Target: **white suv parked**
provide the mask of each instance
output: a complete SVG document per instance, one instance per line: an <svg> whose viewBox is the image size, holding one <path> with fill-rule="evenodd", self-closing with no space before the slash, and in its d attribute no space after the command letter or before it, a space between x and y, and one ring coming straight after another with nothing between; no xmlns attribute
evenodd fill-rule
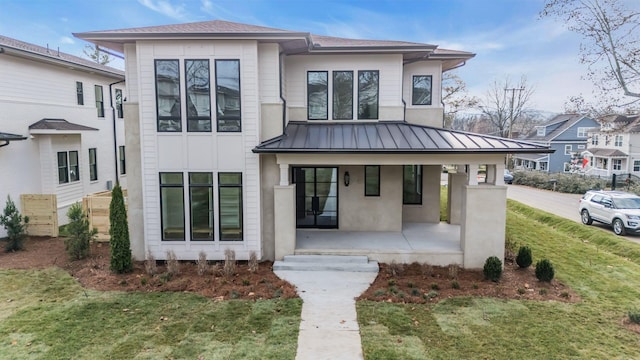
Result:
<svg viewBox="0 0 640 360"><path fill-rule="evenodd" d="M624 235L628 232L632 232L636 233L640 232L640 197L634 194L618 191L588 191L580 200L579 207L582 223L586 225L591 225L593 221L604 223L612 226L614 233L618 235Z"/></svg>

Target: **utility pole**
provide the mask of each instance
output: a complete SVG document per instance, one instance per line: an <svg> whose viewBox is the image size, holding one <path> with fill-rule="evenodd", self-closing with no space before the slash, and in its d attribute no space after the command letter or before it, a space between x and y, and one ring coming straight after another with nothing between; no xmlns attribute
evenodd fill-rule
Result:
<svg viewBox="0 0 640 360"><path fill-rule="evenodd" d="M514 117L514 106L515 92L518 91L523 91L525 87L522 87L518 88L504 88L505 92L511 91L510 113L509 121L508 134L508 138L512 138L512 127L514 120L513 115Z"/></svg>

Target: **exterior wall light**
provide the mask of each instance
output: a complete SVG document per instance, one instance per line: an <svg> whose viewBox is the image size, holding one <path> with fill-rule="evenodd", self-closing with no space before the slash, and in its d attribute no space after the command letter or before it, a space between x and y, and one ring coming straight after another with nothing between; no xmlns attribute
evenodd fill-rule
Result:
<svg viewBox="0 0 640 360"><path fill-rule="evenodd" d="M350 175L348 171L347 170L344 174L344 184L347 188L349 186L350 182Z"/></svg>

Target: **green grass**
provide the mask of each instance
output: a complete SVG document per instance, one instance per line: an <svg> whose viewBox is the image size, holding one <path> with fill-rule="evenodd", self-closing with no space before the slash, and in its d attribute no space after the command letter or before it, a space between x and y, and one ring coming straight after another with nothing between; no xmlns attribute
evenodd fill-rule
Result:
<svg viewBox="0 0 640 360"><path fill-rule="evenodd" d="M230 301L218 302L193 294L164 292L160 293L127 293L84 290L64 271L53 268L39 271L0 270L0 349L0 358L7 359L156 359L160 358L191 359L295 359L301 308L300 299L289 300Z"/></svg>
<svg viewBox="0 0 640 360"><path fill-rule="evenodd" d="M556 278L573 288L583 300L575 304L465 297L447 299L435 304L425 305L380 303L361 301L357 305L365 359L484 359L547 359L586 358L590 359L637 358L640 336L623 327L622 321L630 311L640 308L640 245L614 235L608 231L563 219L509 200L507 219L507 237L532 249L534 262L547 257L556 268Z"/></svg>

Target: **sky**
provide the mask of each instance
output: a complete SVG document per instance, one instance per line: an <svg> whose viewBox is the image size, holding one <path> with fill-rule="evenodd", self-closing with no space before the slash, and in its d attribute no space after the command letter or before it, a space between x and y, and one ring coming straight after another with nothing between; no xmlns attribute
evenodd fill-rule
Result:
<svg viewBox="0 0 640 360"><path fill-rule="evenodd" d="M72 33L212 20L223 20L338 37L406 41L433 44L443 48L472 52L477 55L456 72L466 83L470 93L482 99L495 82L509 78L515 82L525 75L530 86L534 91L528 108L551 112L562 112L569 96L582 95L587 99L593 99L593 85L583 78L587 70L585 65L579 63L580 36L565 29L562 24L552 19L540 19L539 13L544 6L544 0L370 0L366 1L302 0L40 0L0 0L0 34L23 41L81 56L86 42L74 37ZM122 67L122 62L115 62L115 67Z"/></svg>

